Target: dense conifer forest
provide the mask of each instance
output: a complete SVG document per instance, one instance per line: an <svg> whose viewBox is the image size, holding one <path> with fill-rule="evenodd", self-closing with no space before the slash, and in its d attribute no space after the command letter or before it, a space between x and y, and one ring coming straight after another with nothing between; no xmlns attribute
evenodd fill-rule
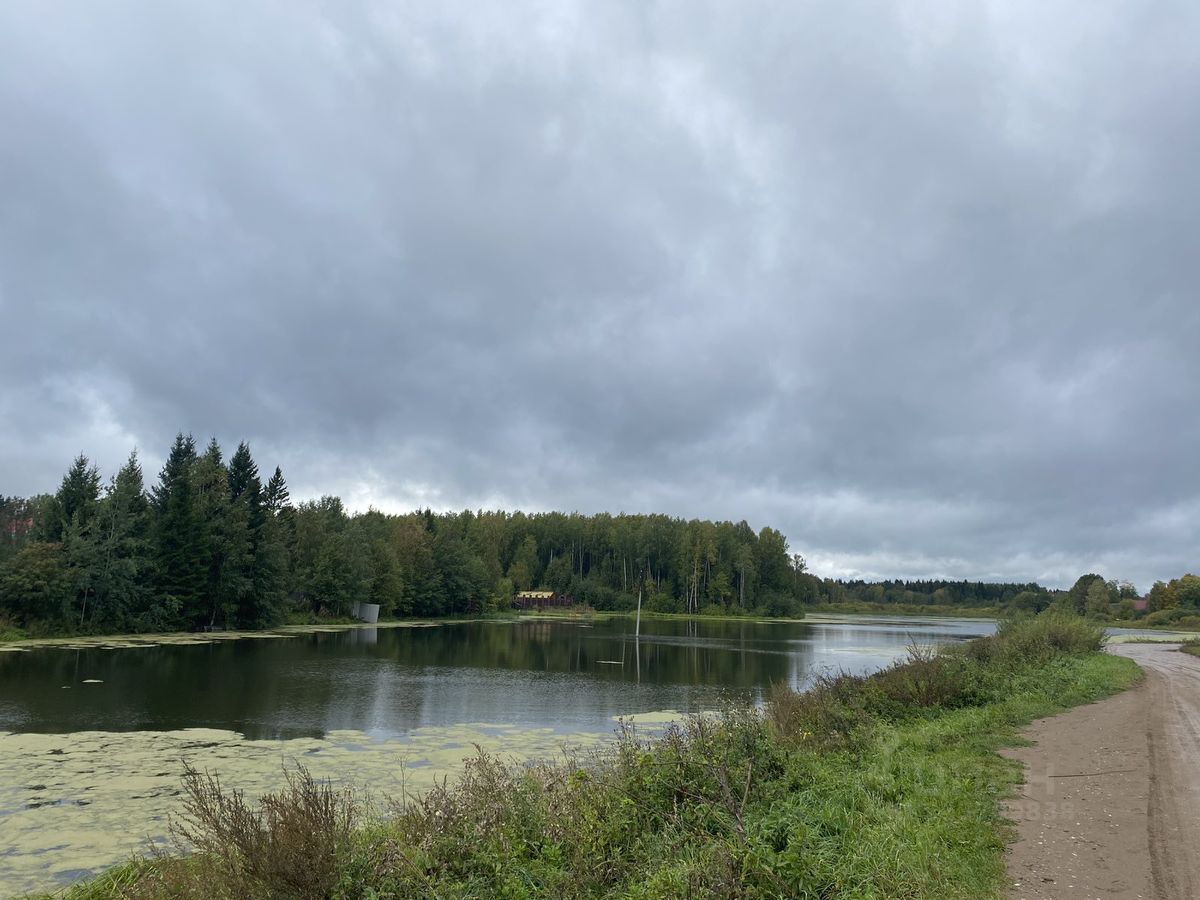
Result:
<svg viewBox="0 0 1200 900"><path fill-rule="evenodd" d="M632 610L640 590L646 611L667 613L797 615L813 604L1042 610L1057 600L1082 612L1114 611L1138 595L1132 586L1085 575L1070 592L1051 592L1038 585L956 581L843 581L814 577L780 532L770 527L649 515L468 511L391 515L376 511L349 513L335 496L294 503L278 466L265 479L245 442L227 459L215 439L201 450L190 435L179 434L155 482L147 488L136 452L107 482L84 455L73 462L55 493L26 498L0 497L0 624L40 633L150 631L205 628L257 628L297 619L346 616L355 600L378 603L383 616L439 616L481 614L508 609L519 590L547 589L599 610ZM1193 606L1175 599L1173 581L1161 605Z"/></svg>

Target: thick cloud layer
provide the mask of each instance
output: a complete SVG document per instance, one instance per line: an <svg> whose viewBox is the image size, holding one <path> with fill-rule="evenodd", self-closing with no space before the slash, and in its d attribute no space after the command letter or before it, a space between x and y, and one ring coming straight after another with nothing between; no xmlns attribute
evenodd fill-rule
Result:
<svg viewBox="0 0 1200 900"><path fill-rule="evenodd" d="M166 2L12 0L0 7L0 313L6 338L0 364L0 493L52 490L72 456L83 449L109 471L137 444L153 472L176 430L250 441L262 466L283 465L296 497L338 492L352 505L656 511L778 525L819 574L1037 579L1063 585L1087 569L1147 582L1196 568L1200 513L1197 198L1200 6L1182 2L932 4L916 2L730 3Z"/></svg>

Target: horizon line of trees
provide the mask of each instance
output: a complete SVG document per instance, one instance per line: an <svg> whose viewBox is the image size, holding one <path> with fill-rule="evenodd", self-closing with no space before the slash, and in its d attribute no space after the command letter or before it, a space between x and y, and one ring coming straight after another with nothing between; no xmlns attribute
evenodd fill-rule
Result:
<svg viewBox="0 0 1200 900"><path fill-rule="evenodd" d="M1079 576L1071 588L1064 590L1046 588L1036 583L1012 583L930 580L869 582L861 580L823 580L817 589L818 601L838 605L864 604L901 607L930 606L969 609L994 608L1005 611L1039 613L1050 608L1073 612L1097 619L1130 619L1146 617L1149 624L1165 625L1200 616L1200 576L1186 574L1169 582L1157 581L1146 595L1142 596L1134 584L1126 580L1107 579L1095 572Z"/></svg>
<svg viewBox="0 0 1200 900"><path fill-rule="evenodd" d="M201 452L190 434L177 436L155 483L147 489L136 451L106 483L85 455L75 458L56 492L27 499L0 496L0 622L50 633L268 627L292 616L345 616L356 599L379 604L383 616L433 616L477 614L511 607L516 591L548 589L600 610L633 610L640 591L645 609L656 612L796 615L812 604L987 608L1039 612L1053 605L1096 616L1133 618L1134 585L1085 574L1066 592L1034 584L940 580L872 581L816 578L778 530L727 521L689 520L664 515L533 513L497 511L350 513L331 495L293 505L280 467L264 482L248 445L243 441L227 462L215 438ZM1200 609L1200 577L1187 575L1151 588L1147 611L1163 617Z"/></svg>
<svg viewBox="0 0 1200 900"><path fill-rule="evenodd" d="M267 627L295 614L345 616L355 600L378 603L384 616L431 616L476 614L510 607L517 590L548 589L599 609L632 610L641 591L646 610L669 612L748 612L791 616L814 599L819 580L807 574L802 556L789 554L785 536L768 526L756 532L745 522L690 521L663 515L593 515L494 511L386 514L373 509L351 515L336 496L293 504L282 471L277 466L265 484L246 442L227 461L215 438L201 452L192 435L178 434L155 483L147 489L136 451L107 483L85 455L75 458L56 492L27 499L0 497L0 621L49 633Z"/></svg>
<svg viewBox="0 0 1200 900"><path fill-rule="evenodd" d="M1038 613L1056 603L1084 615L1088 610L1087 591L1097 579L1104 587L1105 602L1117 603L1126 599L1132 600L1138 597L1137 589L1129 582L1105 581L1101 575L1088 574L1080 577L1070 590L1059 590L1045 587L1035 582L1024 583L934 579L866 581L861 579L847 580L824 579L819 592L822 602L837 604L862 604L908 606L944 606L970 609L991 608ZM1093 609L1099 609L1094 601Z"/></svg>

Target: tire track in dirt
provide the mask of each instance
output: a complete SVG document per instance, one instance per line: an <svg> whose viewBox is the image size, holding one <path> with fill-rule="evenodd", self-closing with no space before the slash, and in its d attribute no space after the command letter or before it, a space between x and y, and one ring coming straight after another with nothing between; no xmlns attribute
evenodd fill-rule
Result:
<svg viewBox="0 0 1200 900"><path fill-rule="evenodd" d="M1178 652L1177 645L1123 644L1111 649L1136 661L1147 673L1143 682L1121 695L1033 723L1025 733L1034 744L1004 754L1026 764L1026 781L1017 797L1007 802L1006 812L1016 825L1016 839L1006 852L1012 898L1067 900L1075 898L1149 898L1156 900L1194 900L1200 893L1200 789L1200 658Z"/></svg>
<svg viewBox="0 0 1200 900"><path fill-rule="evenodd" d="M1135 660L1146 670L1151 703L1148 721L1148 757L1150 781L1150 801L1148 805L1148 851L1152 864L1153 897L1163 899L1200 897L1200 755L1200 658L1178 652L1175 648L1144 644L1121 645L1118 652Z"/></svg>

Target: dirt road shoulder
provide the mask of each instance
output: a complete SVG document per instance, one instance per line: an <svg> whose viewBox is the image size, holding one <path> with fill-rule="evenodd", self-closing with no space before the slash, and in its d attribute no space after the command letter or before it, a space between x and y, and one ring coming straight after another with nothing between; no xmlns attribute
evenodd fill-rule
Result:
<svg viewBox="0 0 1200 900"><path fill-rule="evenodd" d="M1175 645L1127 644L1112 649L1139 662L1147 678L1121 695L1033 723L1024 733L1033 745L1005 752L1026 765L1026 784L1006 806L1007 815L1016 823L1016 839L1006 854L1013 898L1149 898L1169 900L1200 897L1200 859L1192 850L1200 839L1200 659L1178 652Z"/></svg>

